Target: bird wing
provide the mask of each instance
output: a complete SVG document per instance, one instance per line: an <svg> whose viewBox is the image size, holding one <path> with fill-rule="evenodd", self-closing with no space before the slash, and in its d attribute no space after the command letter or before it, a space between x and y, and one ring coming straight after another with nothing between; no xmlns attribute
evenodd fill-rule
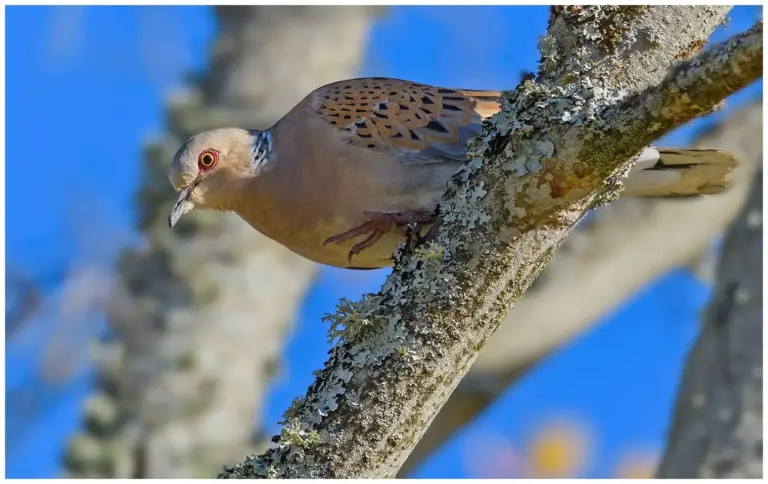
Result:
<svg viewBox="0 0 768 484"><path fill-rule="evenodd" d="M491 115L499 109L496 99L500 93L493 91L474 91L438 87L390 78L373 77L334 82L315 91L312 107L316 113L329 124L338 128L349 142L362 148L395 153L400 160L423 163L450 161L464 161L467 140L481 131L483 118Z"/></svg>

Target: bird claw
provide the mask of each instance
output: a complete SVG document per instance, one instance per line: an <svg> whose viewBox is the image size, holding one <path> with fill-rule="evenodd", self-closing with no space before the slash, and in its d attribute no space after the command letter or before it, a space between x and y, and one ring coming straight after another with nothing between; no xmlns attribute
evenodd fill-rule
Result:
<svg viewBox="0 0 768 484"><path fill-rule="evenodd" d="M371 220L359 226L345 232L338 234L327 239L323 243L323 247L331 243L336 243L348 240L367 233L377 230L375 225Z"/></svg>
<svg viewBox="0 0 768 484"><path fill-rule="evenodd" d="M374 230L365 240L353 246L350 250L348 256L348 262L351 264L353 256L358 254L364 250L374 245L386 232L379 230Z"/></svg>
<svg viewBox="0 0 768 484"><path fill-rule="evenodd" d="M411 224L418 226L434 221L434 215L425 213L389 213L365 211L363 214L371 220L340 234L330 237L324 241L323 246L332 243L342 242L359 236L367 234L367 238L353 246L350 250L348 256L348 261L351 262L353 256L372 246L394 227L403 230Z"/></svg>

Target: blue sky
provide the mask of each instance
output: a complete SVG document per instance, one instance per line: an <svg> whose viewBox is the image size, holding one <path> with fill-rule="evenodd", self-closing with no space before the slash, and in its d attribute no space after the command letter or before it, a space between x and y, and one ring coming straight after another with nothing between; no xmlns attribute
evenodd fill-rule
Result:
<svg viewBox="0 0 768 484"><path fill-rule="evenodd" d="M39 282L51 302L60 296L57 291L67 268L83 264L110 265L123 246L137 242L132 201L140 170L142 141L163 129L165 99L189 72L205 68L209 43L216 31L210 9L202 7L10 7L6 9L6 261ZM587 421L595 433L595 451L584 474L592 476L608 476L623 449L635 447L658 449L663 444L668 415L684 354L695 336L698 314L709 292L683 271L675 271L635 296L601 325L543 363L417 472L418 477L458 477L470 475L462 455L488 435L498 435L520 443L533 424L565 412ZM538 36L546 30L547 7L394 7L374 25L361 74L397 77L441 85L483 89L513 88L521 71L536 69ZM52 386L41 381L36 372L45 330L52 322L41 317L8 343L6 360L7 434L7 476L12 477L50 477L58 474L63 441L79 424L79 406L91 383L87 372L68 385ZM292 397L303 392L326 357L325 327L319 323L321 314L332 310L338 298L377 290L386 273L379 271L352 280L342 271L326 269L308 296L286 350L286 369L273 386L264 414L265 423L275 422ZM760 14L760 7L735 7L728 28L716 31L717 40L749 27ZM691 132L691 126L668 137L668 143L685 143ZM733 105L761 90L761 83L734 97ZM20 394L33 394L31 402L15 397ZM99 314L93 315L93 327L99 327Z"/></svg>

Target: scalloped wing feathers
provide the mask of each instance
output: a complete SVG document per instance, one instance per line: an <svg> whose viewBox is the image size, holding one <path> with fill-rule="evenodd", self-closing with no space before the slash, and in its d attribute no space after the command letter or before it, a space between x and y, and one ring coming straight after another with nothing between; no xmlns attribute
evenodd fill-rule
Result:
<svg viewBox="0 0 768 484"><path fill-rule="evenodd" d="M375 77L349 80L332 83L315 91L312 107L319 116L331 125L337 127L349 142L360 147L385 152L395 152L401 160L424 163L465 160L466 141L481 131L482 120L498 111L499 107L495 100L500 93L492 91L474 91L436 87L402 80Z"/></svg>

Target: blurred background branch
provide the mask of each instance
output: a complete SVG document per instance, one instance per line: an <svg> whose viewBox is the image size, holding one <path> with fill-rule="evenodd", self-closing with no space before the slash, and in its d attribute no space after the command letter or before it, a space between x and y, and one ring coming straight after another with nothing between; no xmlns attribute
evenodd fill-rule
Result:
<svg viewBox="0 0 768 484"><path fill-rule="evenodd" d="M5 306L5 332L6 338L10 338L30 319L38 312L41 304L41 299L40 290L32 279L19 268L12 265L7 265L5 272L6 295Z"/></svg>
<svg viewBox="0 0 768 484"><path fill-rule="evenodd" d="M726 234L718 267L715 291L703 317L701 333L689 354L679 392L666 451L656 476L662 478L763 478L763 193L762 168L751 184L749 198Z"/></svg>
<svg viewBox="0 0 768 484"><path fill-rule="evenodd" d="M97 392L86 402L84 431L72 438L67 453L68 473L77 477L210 477L225 463L234 462L253 449L251 423L259 417L267 385L279 366L280 354L304 294L318 268L261 235L232 214L200 213L171 233L165 219L176 197L164 174L172 155L184 140L199 130L232 125L267 128L314 87L355 74L364 52L372 9L367 7L215 7L219 30L211 55L210 68L196 87L176 96L169 107L168 134L146 147L146 163L137 199L146 247L122 253L116 288L109 301L109 324L116 337L96 348L101 365Z"/></svg>
<svg viewBox="0 0 768 484"><path fill-rule="evenodd" d="M481 352L468 374L460 383L400 472L403 477L458 430L469 422L541 360L599 322L629 296L672 268L689 265L706 265L714 252L710 249L715 239L738 213L762 159L762 99L757 99L735 111L707 133L702 133L694 143L694 147L726 149L736 153L742 164L733 175L733 188L728 192L717 196L683 200L622 199L598 210L577 228L558 251L550 265L510 313L516 324L502 324Z"/></svg>

